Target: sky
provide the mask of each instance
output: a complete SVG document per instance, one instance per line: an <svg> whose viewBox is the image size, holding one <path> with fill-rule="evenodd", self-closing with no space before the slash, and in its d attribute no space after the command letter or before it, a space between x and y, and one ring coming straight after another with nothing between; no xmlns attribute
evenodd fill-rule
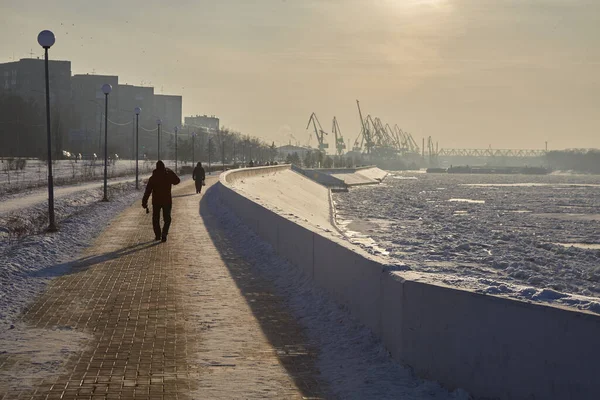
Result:
<svg viewBox="0 0 600 400"><path fill-rule="evenodd" d="M310 114L315 111L325 130L330 132L332 117L336 116L345 140L353 143L361 130L356 100L360 100L362 111L411 133L418 143L429 136L443 148L511 148L542 149L547 141L549 149L578 148L600 148L600 0L317 0L175 0L171 1L141 0L66 1L0 0L0 63L43 54L36 37L42 29L51 29L57 37L49 57L72 61L72 73L118 74L121 83L153 85L156 93L183 95L183 115L207 114L221 117L221 125L280 144L309 144L310 132L306 128ZM313 134L310 144L317 145Z"/></svg>

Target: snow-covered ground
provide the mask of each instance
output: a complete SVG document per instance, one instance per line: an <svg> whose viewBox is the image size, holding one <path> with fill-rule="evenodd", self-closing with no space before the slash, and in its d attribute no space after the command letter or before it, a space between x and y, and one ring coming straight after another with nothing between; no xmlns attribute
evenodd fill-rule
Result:
<svg viewBox="0 0 600 400"><path fill-rule="evenodd" d="M22 170L9 170L7 159L0 159L0 195L8 193L19 192L24 190L47 185L47 165L45 161L30 159L26 160L26 167ZM72 160L58 160L53 163L53 175L56 186L103 179L104 170L102 158L94 161L86 160L76 162ZM135 160L129 160L121 159L108 165L107 172L109 178L135 175ZM141 174L147 174L154 168L155 160L139 160L139 170ZM167 167L174 168L174 161L165 161Z"/></svg>
<svg viewBox="0 0 600 400"><path fill-rule="evenodd" d="M109 202L101 202L103 191L99 188L84 190L59 199L55 202L55 214L59 231L51 234L42 233L47 226L47 203L42 203L32 207L26 208L0 215L0 308L0 332L14 323L24 305L43 289L48 280L66 272L69 262L79 255L83 250L119 212L136 200L141 199L142 193L134 189L134 184L130 182L109 187Z"/></svg>
<svg viewBox="0 0 600 400"><path fill-rule="evenodd" d="M409 400L440 399L470 399L465 391L460 389L450 392L434 382L420 379L414 376L410 369L393 360L379 340L365 327L354 319L348 310L341 307L331 300L325 292L317 288L309 277L303 274L302 270L293 266L278 256L270 246L258 237L225 206L220 202L216 190L209 190L206 195L212 212L218 217L221 224L236 246L236 251L246 259L256 270L273 283L277 293L285 300L306 331L309 338L319 350L318 367L324 380L328 383L334 398L347 399L402 399ZM249 179L251 183L262 179ZM264 187L269 196L271 191Z"/></svg>
<svg viewBox="0 0 600 400"><path fill-rule="evenodd" d="M48 196L48 192L46 188L43 189L35 189L11 194L0 197L0 215L29 208L45 202L47 205ZM85 183L78 185L59 186L54 189L54 197L55 201L72 195L78 192L84 192L94 189L103 188L103 181L91 183ZM129 182L135 182L135 177L119 178L111 179L106 182L108 186L120 185ZM143 176L139 178L144 179Z"/></svg>
<svg viewBox="0 0 600 400"><path fill-rule="evenodd" d="M545 176L434 174L405 172L389 175L382 185L353 188L347 193L334 193L337 223L342 227L350 241L359 244L371 252L407 266L433 281L486 293L534 301L550 302L600 313L600 176L568 175L551 175Z"/></svg>

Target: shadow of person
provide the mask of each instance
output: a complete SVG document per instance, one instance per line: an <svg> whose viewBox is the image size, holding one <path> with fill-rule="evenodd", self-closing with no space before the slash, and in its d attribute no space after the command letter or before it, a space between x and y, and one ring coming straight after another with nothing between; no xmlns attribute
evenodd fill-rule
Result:
<svg viewBox="0 0 600 400"><path fill-rule="evenodd" d="M152 240L128 246L111 252L85 257L69 262L52 265L37 271L31 272L28 276L35 277L55 277L63 275L81 272L97 264L108 261L120 258L139 251L158 245L159 242Z"/></svg>

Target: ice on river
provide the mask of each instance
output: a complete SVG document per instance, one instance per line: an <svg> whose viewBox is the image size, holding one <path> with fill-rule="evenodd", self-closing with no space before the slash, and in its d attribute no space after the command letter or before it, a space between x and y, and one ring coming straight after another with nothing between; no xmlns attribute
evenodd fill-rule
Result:
<svg viewBox="0 0 600 400"><path fill-rule="evenodd" d="M384 249L380 252L439 282L485 293L535 301L556 303L600 313L600 193L599 176L567 175L532 176L514 175L490 175L426 174L405 172L394 174L380 186L353 188L348 192L334 194L337 220L349 234L349 241L360 234L365 247Z"/></svg>

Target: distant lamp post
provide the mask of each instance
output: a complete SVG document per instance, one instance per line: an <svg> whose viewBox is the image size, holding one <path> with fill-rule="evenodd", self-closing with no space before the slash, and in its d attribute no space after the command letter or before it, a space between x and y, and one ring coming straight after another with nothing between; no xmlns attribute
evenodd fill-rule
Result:
<svg viewBox="0 0 600 400"><path fill-rule="evenodd" d="M193 132L191 136L192 136L192 167L195 163L195 142L196 132Z"/></svg>
<svg viewBox="0 0 600 400"><path fill-rule="evenodd" d="M52 151L51 134L50 111L49 73L48 60L48 50L55 42L55 36L50 30L44 30L38 34L38 42L45 51L45 74L46 96L46 113L47 135L47 146L48 158L47 162L48 168L48 197L49 221L48 232L56 232L57 228L55 223L54 204L53 176L52 169Z"/></svg>
<svg viewBox="0 0 600 400"><path fill-rule="evenodd" d="M209 135L208 146L208 171L210 175L211 166L211 162L212 140Z"/></svg>
<svg viewBox="0 0 600 400"><path fill-rule="evenodd" d="M157 119L156 122L158 130L158 137L157 156L157 161L160 160L160 138L161 126L162 122L161 119Z"/></svg>
<svg viewBox="0 0 600 400"><path fill-rule="evenodd" d="M136 189L139 189L139 169L138 165L139 155L139 115L142 111L140 107L136 107L134 110L136 117L136 126L135 149L135 165L136 185Z"/></svg>
<svg viewBox="0 0 600 400"><path fill-rule="evenodd" d="M174 127L175 137L175 172L177 173L178 169L177 166L178 168L177 159L178 161L177 146L178 144L177 139L178 127L176 126Z"/></svg>
<svg viewBox="0 0 600 400"><path fill-rule="evenodd" d="M221 141L222 159L222 167L224 173L226 171L225 164L225 144L224 135L221 131Z"/></svg>
<svg viewBox="0 0 600 400"><path fill-rule="evenodd" d="M102 87L102 91L105 96L105 127L104 150L104 196L102 201L106 202L108 201L107 192L107 165L108 161L107 146L107 124L108 120L107 116L108 110L108 96L112 90L112 86L109 84L104 84Z"/></svg>

